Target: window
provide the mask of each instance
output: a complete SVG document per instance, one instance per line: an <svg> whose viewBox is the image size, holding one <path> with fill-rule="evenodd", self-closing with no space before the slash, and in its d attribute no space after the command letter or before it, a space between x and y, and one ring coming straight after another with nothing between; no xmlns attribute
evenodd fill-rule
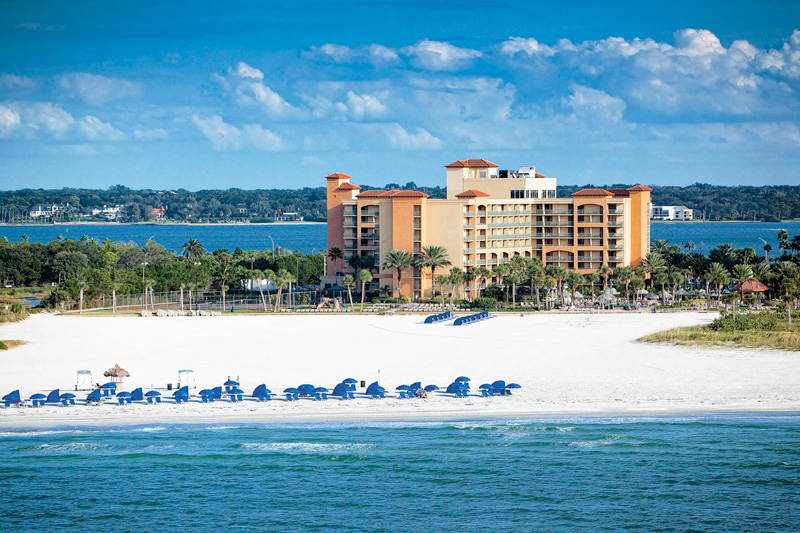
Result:
<svg viewBox="0 0 800 533"><path fill-rule="evenodd" d="M546 198L556 198L556 191L554 190L547 190L546 193Z"/></svg>
<svg viewBox="0 0 800 533"><path fill-rule="evenodd" d="M485 179L487 176L487 172L484 170L480 171L479 172L479 178L481 178Z"/></svg>
<svg viewBox="0 0 800 533"><path fill-rule="evenodd" d="M513 199L521 199L525 198L525 191L523 190L511 190L510 193L510 198Z"/></svg>
<svg viewBox="0 0 800 533"><path fill-rule="evenodd" d="M538 199L539 197L539 191L537 190L526 190L526 198L534 199Z"/></svg>

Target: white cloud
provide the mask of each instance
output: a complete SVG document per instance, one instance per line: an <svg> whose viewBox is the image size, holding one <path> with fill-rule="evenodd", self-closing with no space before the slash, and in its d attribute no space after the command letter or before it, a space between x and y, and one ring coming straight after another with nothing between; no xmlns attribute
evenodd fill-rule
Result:
<svg viewBox="0 0 800 533"><path fill-rule="evenodd" d="M576 116L586 121L597 122L621 122L626 105L622 99L612 96L602 91L579 85L572 85L570 88L572 93L567 99L567 103L572 109Z"/></svg>
<svg viewBox="0 0 800 533"><path fill-rule="evenodd" d="M315 60L326 61L334 63L347 63L353 60L357 53L348 46L330 43L327 43L320 46L313 46L307 51L303 51L301 55L304 57Z"/></svg>
<svg viewBox="0 0 800 533"><path fill-rule="evenodd" d="M0 76L0 88L14 90L28 90L34 87L35 83L28 77L11 74L4 74Z"/></svg>
<svg viewBox="0 0 800 533"><path fill-rule="evenodd" d="M78 127L82 133L88 140L99 141L116 141L124 138L124 134L120 131L116 129L109 123L104 122L94 116L88 115L81 118L78 122Z"/></svg>
<svg viewBox="0 0 800 533"><path fill-rule="evenodd" d="M364 94L358 95L352 91L348 91L346 104L351 116L355 120L360 121L366 119L370 119L377 118L383 115L387 109L385 104L375 95Z"/></svg>
<svg viewBox="0 0 800 533"><path fill-rule="evenodd" d="M0 137L6 136L21 125L20 115L15 111L7 107L0 105Z"/></svg>
<svg viewBox="0 0 800 533"><path fill-rule="evenodd" d="M400 149L419 150L433 150L442 148L443 145L441 140L422 128L416 128L415 133L410 133L398 123L389 124L386 131L389 142L392 147Z"/></svg>
<svg viewBox="0 0 800 533"><path fill-rule="evenodd" d="M127 80L86 73L72 73L58 77L59 86L67 97L79 98L89 105L96 106L102 106L114 101L130 98L135 98L141 95L142 91L139 84Z"/></svg>
<svg viewBox="0 0 800 533"><path fill-rule="evenodd" d="M218 83L228 95L232 97L239 105L259 108L271 118L282 119L299 116L299 110L291 105L276 92L263 83L263 72L240 61L235 68L228 69L225 75L215 74L211 78Z"/></svg>
<svg viewBox="0 0 800 533"><path fill-rule="evenodd" d="M241 129L223 120L221 116L215 115L209 118L203 118L198 115L192 115L192 122L211 143L214 151L237 151L248 148L260 151L267 151L271 152L285 150L286 146L280 135L257 124L244 124Z"/></svg>
<svg viewBox="0 0 800 533"><path fill-rule="evenodd" d="M302 52L301 56L306 59L323 62L338 64L361 63L370 63L376 67L383 67L392 65L400 62L399 55L395 49L382 45L374 43L358 48L353 48L343 45L327 43L320 46L313 46L308 50Z"/></svg>
<svg viewBox="0 0 800 533"><path fill-rule="evenodd" d="M213 149L217 151L236 150L240 149L242 142L241 133L238 128L225 122L220 115L215 115L209 118L202 118L197 115L193 115L192 121L206 138L211 142Z"/></svg>
<svg viewBox="0 0 800 533"><path fill-rule="evenodd" d="M160 140L167 139L169 136L168 132L162 128L149 129L141 128L136 128L134 131L134 138L137 140L147 141Z"/></svg>
<svg viewBox="0 0 800 533"><path fill-rule="evenodd" d="M538 56L550 57L556 54L556 49L538 42L535 38L529 38L511 37L510 39L501 43L500 48L501 53L507 55L524 54L531 57Z"/></svg>
<svg viewBox="0 0 800 533"><path fill-rule="evenodd" d="M71 114L64 110L56 104L46 102L44 103L27 103L17 104L17 110L21 117L22 123L30 129L36 131L40 130L57 138L63 138L68 131L74 126L75 121Z"/></svg>
<svg viewBox="0 0 800 533"><path fill-rule="evenodd" d="M425 39L411 46L403 48L402 52L409 57L412 65L425 70L438 71L454 71L469 67L474 60L482 56L479 51L465 48L456 47L446 42L436 41Z"/></svg>
<svg viewBox="0 0 800 533"><path fill-rule="evenodd" d="M366 52L372 63L376 66L385 66L395 64L400 61L399 56L396 50L379 44L371 44L366 47Z"/></svg>
<svg viewBox="0 0 800 533"><path fill-rule="evenodd" d="M284 142L280 136L274 132L263 128L262 126L255 124L245 124L242 129L243 136L248 145L260 151L268 151L268 152L285 150L285 146Z"/></svg>

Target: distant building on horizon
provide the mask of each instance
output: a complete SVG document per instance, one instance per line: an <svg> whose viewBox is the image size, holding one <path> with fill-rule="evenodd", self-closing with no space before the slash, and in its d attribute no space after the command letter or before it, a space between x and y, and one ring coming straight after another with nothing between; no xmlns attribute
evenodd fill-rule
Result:
<svg viewBox="0 0 800 533"><path fill-rule="evenodd" d="M31 207L29 211L29 216L32 218L51 218L58 213L67 212L72 209L70 203L61 203L55 204L37 204Z"/></svg>
<svg viewBox="0 0 800 533"><path fill-rule="evenodd" d="M297 212L286 212L276 217L276 221L281 222L302 222L304 219L304 217L299 215Z"/></svg>
<svg viewBox="0 0 800 533"><path fill-rule="evenodd" d="M685 206L651 206L650 217L653 220L694 220L693 210Z"/></svg>
<svg viewBox="0 0 800 533"><path fill-rule="evenodd" d="M625 189L583 189L566 198L556 198L556 180L537 173L534 167L523 167L516 171L502 170L495 164L482 159L470 159L446 164L447 199L429 199L427 194L412 190L369 190L361 192L361 187L351 184L349 174L334 173L327 176L328 250L339 247L344 258L327 259L327 275L321 280L324 287L340 285L344 275L355 275L359 261L372 266L374 281L367 287L371 292L385 286L395 292L398 283L394 269L382 269L388 250L403 249L416 256L424 246L437 245L446 248L453 267L469 270L474 267L492 268L507 263L515 256L538 258L545 265L555 265L585 273L595 272L602 265L613 267L640 265L650 246L650 188L640 185ZM400 289L402 296L418 298L432 296L431 271L413 267L403 272ZM478 289L503 280L496 273L477 283ZM436 275L447 275L450 268L436 270Z"/></svg>

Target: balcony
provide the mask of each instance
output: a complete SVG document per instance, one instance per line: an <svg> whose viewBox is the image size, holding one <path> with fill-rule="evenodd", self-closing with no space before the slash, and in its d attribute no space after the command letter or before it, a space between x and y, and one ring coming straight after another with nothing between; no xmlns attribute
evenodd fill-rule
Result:
<svg viewBox="0 0 800 533"><path fill-rule="evenodd" d="M570 215L574 213L573 209L562 210L546 209L536 209L531 211L531 214L537 215L541 215L545 214L550 215Z"/></svg>
<svg viewBox="0 0 800 533"><path fill-rule="evenodd" d="M491 223L487 224L487 228L526 228L530 227L530 222L524 221L526 222L520 222L498 223Z"/></svg>
<svg viewBox="0 0 800 533"><path fill-rule="evenodd" d="M421 223L417 222L414 222L413 225L413 229L420 229L421 227Z"/></svg>
<svg viewBox="0 0 800 533"><path fill-rule="evenodd" d="M579 238L592 239L600 239L603 237L602 232L596 233L598 232L588 232L578 231L577 233L577 237Z"/></svg>
<svg viewBox="0 0 800 533"><path fill-rule="evenodd" d="M463 240L465 241L463 242L471 242L475 241L475 237L473 236L465 236Z"/></svg>
<svg viewBox="0 0 800 533"><path fill-rule="evenodd" d="M609 250L624 250L624 245L616 244L612 245L610 245L606 248Z"/></svg>
<svg viewBox="0 0 800 533"><path fill-rule="evenodd" d="M475 225L470 223L464 223L463 226L464 229L474 229Z"/></svg>
<svg viewBox="0 0 800 533"><path fill-rule="evenodd" d="M475 252L475 248L464 248L463 253L466 254L474 254Z"/></svg>
<svg viewBox="0 0 800 533"><path fill-rule="evenodd" d="M545 222L536 224L537 226L550 227L571 227L573 226L573 222L560 222L545 221Z"/></svg>
<svg viewBox="0 0 800 533"><path fill-rule="evenodd" d="M510 210L508 211L488 211L488 215L493 216L521 216L534 214L532 210Z"/></svg>
<svg viewBox="0 0 800 533"><path fill-rule="evenodd" d="M476 261L470 260L465 260L464 263L465 266L474 266L475 262Z"/></svg>
<svg viewBox="0 0 800 533"><path fill-rule="evenodd" d="M623 227L624 225L623 221L619 220L620 221L609 221L608 224L609 227Z"/></svg>
<svg viewBox="0 0 800 533"><path fill-rule="evenodd" d="M623 232L613 232L608 234L608 238L611 239L617 239L625 237Z"/></svg>

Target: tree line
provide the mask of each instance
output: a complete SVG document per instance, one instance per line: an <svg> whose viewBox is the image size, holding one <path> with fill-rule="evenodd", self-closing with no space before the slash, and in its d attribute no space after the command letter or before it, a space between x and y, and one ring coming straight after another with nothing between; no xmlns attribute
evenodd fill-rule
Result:
<svg viewBox="0 0 800 533"><path fill-rule="evenodd" d="M179 255L152 240L141 246L131 243L119 243L110 240L100 241L85 237L75 240L59 239L45 243L28 242L10 243L4 238L0 239L0 278L5 286L53 286L52 290L43 304L49 307L80 310L94 306L105 297L110 297L114 306L118 295L143 295L144 302L151 293L178 291L188 299L198 299L206 291L219 292L224 300L229 290L239 291L243 280L269 280L279 293L275 304L262 293L264 308L279 305L281 291L292 285L317 284L323 274L325 253L306 255L281 249L274 251L244 251L238 248L232 253L223 248L209 253L197 239L186 241Z"/></svg>
<svg viewBox="0 0 800 533"><path fill-rule="evenodd" d="M169 190L133 189L117 185L104 190L67 188L57 190L25 189L13 191L0 191L0 222L22 222L33 205L53 203L69 203L73 210L60 216L65 220L78 218L80 213L89 213L93 207L123 205L118 220L122 222L143 222L161 219L162 215L168 220L182 222L245 220L258 221L272 221L276 215L286 212L296 212L309 221L326 221L326 191L324 187L293 189L271 189L249 190L239 189L190 191L183 189ZM652 186L651 198L654 205L684 205L695 210L695 218L710 220L747 220L774 221L800 218L800 186L719 186L696 183L688 186ZM389 183L383 188L420 190L434 198L446 198L446 187L422 186L410 181L404 185ZM559 185L557 193L559 197L567 197L577 190L596 185ZM627 188L626 184L602 185L602 187ZM363 190L376 188L366 185Z"/></svg>

